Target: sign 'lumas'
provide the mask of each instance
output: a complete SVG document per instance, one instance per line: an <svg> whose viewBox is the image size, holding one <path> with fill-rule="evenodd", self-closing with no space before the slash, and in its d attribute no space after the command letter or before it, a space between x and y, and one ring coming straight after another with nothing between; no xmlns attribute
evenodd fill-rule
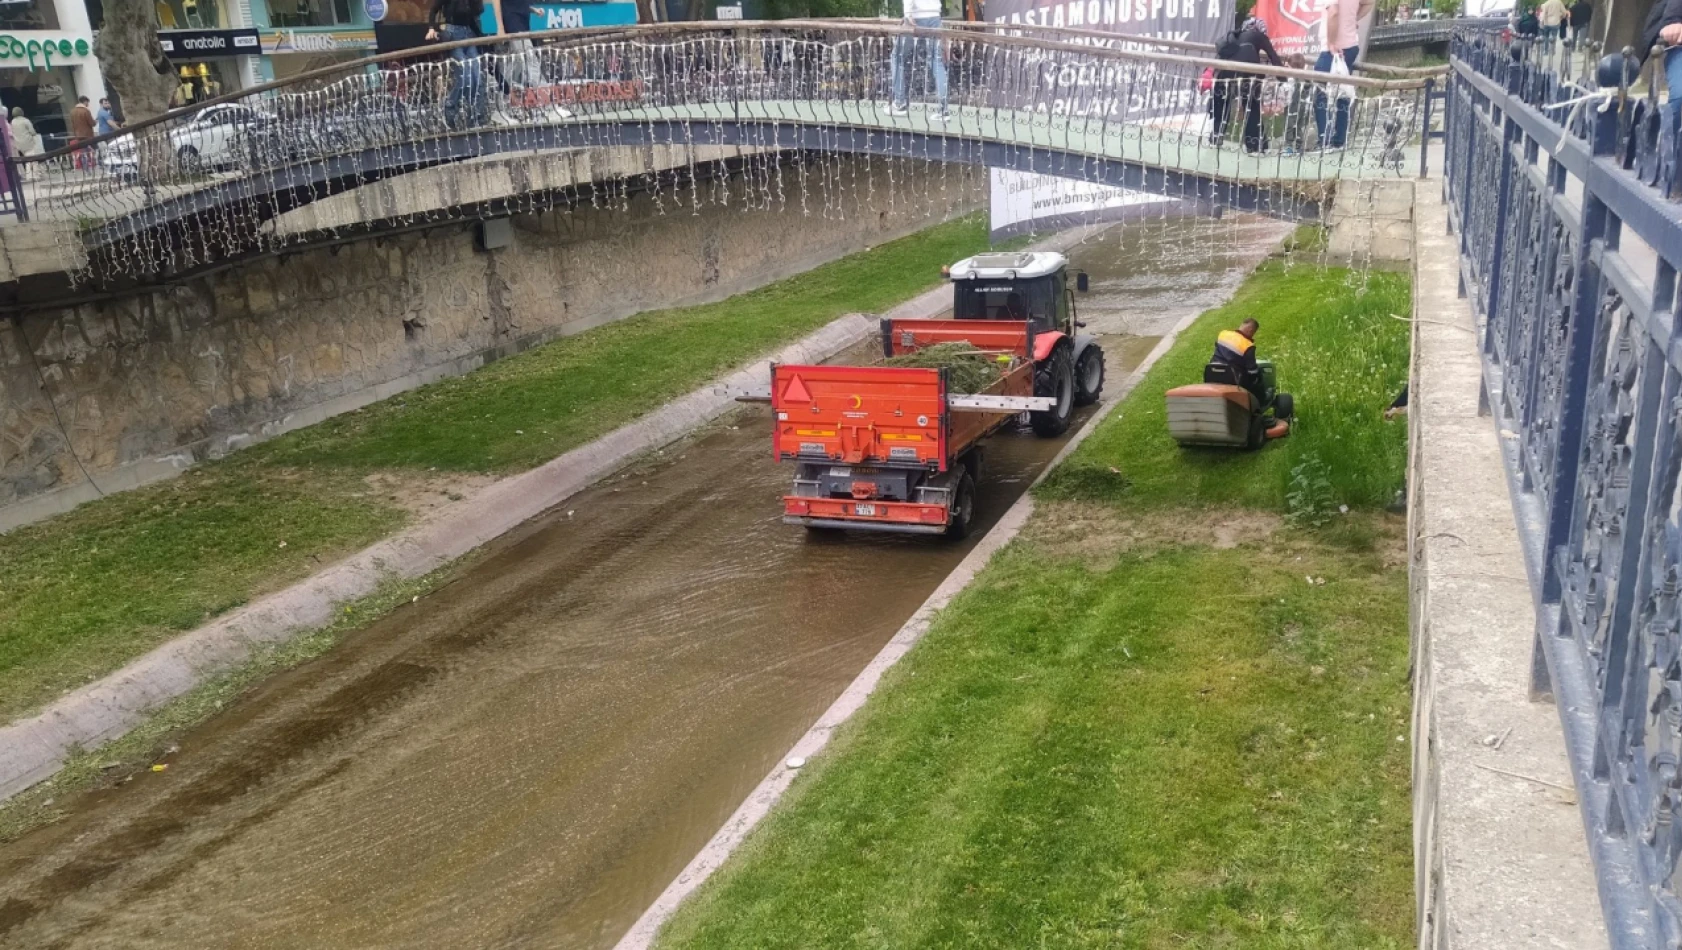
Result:
<svg viewBox="0 0 1682 950"><path fill-rule="evenodd" d="M87 57L92 50L87 38L76 38L48 36L43 38L23 35L0 33L0 68L24 65L31 71L52 68L54 58Z"/></svg>

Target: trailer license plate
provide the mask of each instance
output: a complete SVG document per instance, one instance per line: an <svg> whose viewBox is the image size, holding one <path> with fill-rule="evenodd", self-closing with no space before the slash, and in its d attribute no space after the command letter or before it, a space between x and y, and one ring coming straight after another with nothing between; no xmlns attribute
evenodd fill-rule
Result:
<svg viewBox="0 0 1682 950"><path fill-rule="evenodd" d="M860 516L874 516L876 513L876 506L873 504L857 504L855 507L855 513Z"/></svg>

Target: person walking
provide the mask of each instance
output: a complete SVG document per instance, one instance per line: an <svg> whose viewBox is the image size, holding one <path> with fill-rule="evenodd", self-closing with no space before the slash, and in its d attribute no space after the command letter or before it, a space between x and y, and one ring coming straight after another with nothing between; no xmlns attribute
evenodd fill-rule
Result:
<svg viewBox="0 0 1682 950"><path fill-rule="evenodd" d="M1569 9L1569 20L1573 45L1578 45L1588 38L1590 25L1593 17L1594 10L1591 0L1578 0Z"/></svg>
<svg viewBox="0 0 1682 950"><path fill-rule="evenodd" d="M926 57L934 78L940 108L929 117L934 121L945 122L948 118L948 79L944 58L943 44L938 38L902 35L895 38L892 56L891 80L892 84L892 101L886 109L890 115L906 115L909 111L909 101L907 68L910 60L917 55ZM903 23L921 30L939 30L941 26L942 0L902 0Z"/></svg>
<svg viewBox="0 0 1682 950"><path fill-rule="evenodd" d="M1261 109L1265 78L1255 74L1246 73L1241 75L1238 86L1238 92L1242 125L1242 139L1245 150L1253 153L1267 148L1262 126ZM1283 65L1268 36L1266 22L1259 17L1250 17L1244 22L1239 34L1236 61L1253 64L1267 63L1276 67Z"/></svg>
<svg viewBox="0 0 1682 950"><path fill-rule="evenodd" d="M29 157L44 154L44 144L42 138L21 107L15 107L11 110L9 126L12 148L18 157ZM34 177L38 162L21 165L19 177L26 180Z"/></svg>
<svg viewBox="0 0 1682 950"><path fill-rule="evenodd" d="M69 121L71 145L76 146L80 143L92 139L96 133L96 123L89 105L89 97L81 96L70 113ZM73 167L80 169L91 169L94 165L91 152L84 148L77 148L73 155Z"/></svg>
<svg viewBox="0 0 1682 950"><path fill-rule="evenodd" d="M1314 68L1316 72L1352 74L1359 52L1359 25L1370 9L1370 0L1322 0L1320 28L1321 49ZM1329 84L1315 92L1314 108L1316 127L1323 148L1342 148L1346 143L1353 97L1348 94L1349 87ZM1328 88L1336 98L1335 106L1329 101ZM1334 60L1342 60L1342 68L1334 69Z"/></svg>
<svg viewBox="0 0 1682 950"><path fill-rule="evenodd" d="M1671 122L1661 124L1660 154L1674 156L1682 149L1677 140L1677 131L1682 120L1682 0L1658 0L1651 8L1642 29L1635 51L1642 63L1656 46L1665 46L1660 66L1667 84L1667 100L1663 108L1670 113Z"/></svg>
<svg viewBox="0 0 1682 950"><path fill-rule="evenodd" d="M525 88L539 85L541 81L541 69L533 42L528 38L511 39L503 44L498 75L504 101L492 116L492 121L509 122L513 119L508 107L524 108ZM500 11L503 31L508 34L522 34L531 31L532 0L502 0Z"/></svg>
<svg viewBox="0 0 1682 950"><path fill-rule="evenodd" d="M444 105L446 120L457 127L465 129L479 128L487 123L486 92L479 50L477 46L462 46L451 50L450 56L455 65L454 76ZM479 25L483 10L483 0L433 0L428 17L427 40L449 42L473 39L482 36Z"/></svg>
<svg viewBox="0 0 1682 950"><path fill-rule="evenodd" d="M1308 131L1309 117L1312 110L1312 85L1302 78L1294 78L1289 81L1289 94L1284 116L1284 130L1283 134L1285 154L1296 154L1312 150L1318 146L1318 139ZM1303 70L1307 68L1306 58L1300 53L1292 53L1287 60L1287 65L1292 69Z"/></svg>
<svg viewBox="0 0 1682 950"><path fill-rule="evenodd" d="M1562 0L1547 0L1540 7L1537 12L1543 39L1550 42L1560 38L1562 26L1570 20L1570 12Z"/></svg>
<svg viewBox="0 0 1682 950"><path fill-rule="evenodd" d="M116 118L109 98L101 98L96 116L96 132L100 135L106 135L118 130L122 127L122 122Z"/></svg>
<svg viewBox="0 0 1682 950"><path fill-rule="evenodd" d="M15 107L11 110L9 125L14 148L18 156L27 157L43 154L44 148L42 138L31 121L25 114L21 107Z"/></svg>

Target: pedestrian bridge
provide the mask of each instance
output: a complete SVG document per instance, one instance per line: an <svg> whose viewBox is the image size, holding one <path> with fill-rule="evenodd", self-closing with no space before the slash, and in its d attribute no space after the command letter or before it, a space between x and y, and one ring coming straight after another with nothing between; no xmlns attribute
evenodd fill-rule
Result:
<svg viewBox="0 0 1682 950"><path fill-rule="evenodd" d="M526 34L532 48L447 44L340 65L170 113L82 147L17 162L12 206L21 218L75 224L74 270L96 279L175 274L320 238L273 225L284 213L368 183L441 165L497 156L665 146L696 153L864 153L894 160L959 162L1045 173L1295 219L1319 218L1342 180L1417 175L1430 107L1429 79L1347 77L1214 61L1194 43L1126 38L1089 30L958 24L941 31L919 31L884 21L806 21L689 23ZM640 176L621 171L571 180L568 189L535 182L512 211L552 206ZM702 201L703 159L680 169L647 170ZM892 108L896 58L903 69L909 108ZM419 225L433 208L405 220L368 221L367 228ZM938 62L948 78L944 111L935 77ZM495 216L512 210L480 206L461 213ZM1323 117L1329 147L1321 147L1316 111ZM1212 83L1205 70L1227 69Z"/></svg>

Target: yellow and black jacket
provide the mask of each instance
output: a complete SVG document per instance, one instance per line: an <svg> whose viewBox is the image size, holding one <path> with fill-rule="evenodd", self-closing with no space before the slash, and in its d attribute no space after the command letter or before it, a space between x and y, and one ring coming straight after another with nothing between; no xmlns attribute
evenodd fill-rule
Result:
<svg viewBox="0 0 1682 950"><path fill-rule="evenodd" d="M1258 372L1256 350L1253 342L1235 330L1224 330L1218 335L1212 360L1231 365L1239 374L1241 379L1252 379Z"/></svg>

